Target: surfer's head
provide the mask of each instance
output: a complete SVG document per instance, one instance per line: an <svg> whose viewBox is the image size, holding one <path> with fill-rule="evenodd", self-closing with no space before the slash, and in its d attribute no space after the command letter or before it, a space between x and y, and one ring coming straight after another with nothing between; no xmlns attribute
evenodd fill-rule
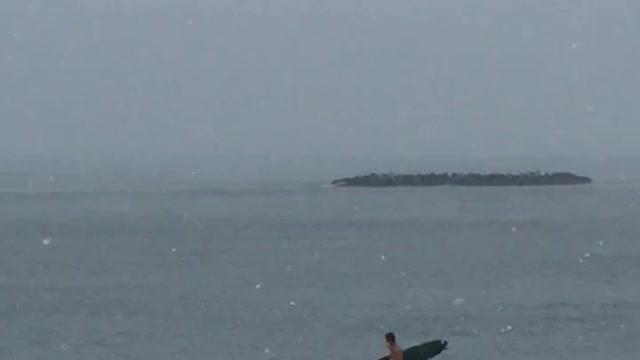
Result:
<svg viewBox="0 0 640 360"><path fill-rule="evenodd" d="M394 333L392 332L388 332L390 333L385 334L385 340L388 344L392 345L396 343L396 337Z"/></svg>

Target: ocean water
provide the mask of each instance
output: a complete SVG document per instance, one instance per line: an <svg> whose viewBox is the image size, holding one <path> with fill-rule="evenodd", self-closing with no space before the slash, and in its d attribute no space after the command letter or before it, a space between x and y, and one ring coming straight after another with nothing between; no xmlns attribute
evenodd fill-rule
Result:
<svg viewBox="0 0 640 360"><path fill-rule="evenodd" d="M18 190L7 187L0 193L0 359L241 359L376 359L384 354L383 333L394 330L404 347L435 339L447 339L451 347L438 359L639 359L640 347L640 184L619 182L580 187L515 188L341 189L304 185L235 188L202 185L178 188L75 190L71 188Z"/></svg>

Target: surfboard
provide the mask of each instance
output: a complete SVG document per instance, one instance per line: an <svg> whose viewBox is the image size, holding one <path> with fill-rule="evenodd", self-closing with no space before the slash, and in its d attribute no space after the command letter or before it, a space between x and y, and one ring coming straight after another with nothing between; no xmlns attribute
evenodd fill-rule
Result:
<svg viewBox="0 0 640 360"><path fill-rule="evenodd" d="M435 340L405 349L403 352L403 356L404 360L426 360L431 359L443 352L448 346L448 342L444 340ZM380 360L389 360L388 355L379 359Z"/></svg>

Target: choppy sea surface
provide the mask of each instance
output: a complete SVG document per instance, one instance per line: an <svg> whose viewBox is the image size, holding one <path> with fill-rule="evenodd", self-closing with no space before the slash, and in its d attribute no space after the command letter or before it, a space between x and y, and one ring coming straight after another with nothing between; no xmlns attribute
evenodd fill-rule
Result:
<svg viewBox="0 0 640 360"><path fill-rule="evenodd" d="M446 338L451 347L437 359L639 359L640 351L640 182L599 183L582 187L500 188L336 189L314 184L229 187L205 184L151 188L41 188L31 183L27 190L8 186L0 189L0 359L16 359L194 359L237 360L286 359L376 359L384 354L383 333L394 330L404 347L435 339Z"/></svg>

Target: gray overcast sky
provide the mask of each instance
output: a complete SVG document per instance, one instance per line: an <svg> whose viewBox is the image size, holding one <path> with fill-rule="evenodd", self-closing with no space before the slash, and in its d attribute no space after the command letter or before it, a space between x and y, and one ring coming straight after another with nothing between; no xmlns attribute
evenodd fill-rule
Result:
<svg viewBox="0 0 640 360"><path fill-rule="evenodd" d="M438 170L457 164L473 167L514 163L527 170L525 160L538 159L537 166L567 167L576 159L586 163L614 158L635 159L640 152L640 68L640 2L636 0L489 0L214 0L2 0L0 4L0 163L8 169L36 170L48 166L87 169L129 166L139 169L180 166L227 176L264 176L277 170L295 176L325 176L369 170Z"/></svg>

